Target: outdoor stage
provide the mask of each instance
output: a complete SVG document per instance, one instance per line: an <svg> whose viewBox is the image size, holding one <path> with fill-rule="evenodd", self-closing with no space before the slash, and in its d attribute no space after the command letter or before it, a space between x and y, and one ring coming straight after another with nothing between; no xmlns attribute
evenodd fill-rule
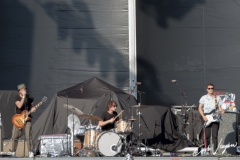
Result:
<svg viewBox="0 0 240 160"><path fill-rule="evenodd" d="M133 159L131 160L160 160L158 159L165 160L203 160L201 159L210 160L236 160L240 158L238 157L133 157ZM84 160L127 160L126 157L56 157L58 158L56 159L67 160L75 160L79 159ZM8 159L15 160L13 159L20 160L32 160L30 159L37 160L49 160L53 159L53 158L49 157L49 158L40 157L30 158L12 158L6 157L3 159ZM1 156L0 158L2 158Z"/></svg>

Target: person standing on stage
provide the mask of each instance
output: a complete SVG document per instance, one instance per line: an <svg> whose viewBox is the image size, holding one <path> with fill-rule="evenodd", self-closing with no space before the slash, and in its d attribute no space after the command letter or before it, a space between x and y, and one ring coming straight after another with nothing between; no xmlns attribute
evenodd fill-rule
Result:
<svg viewBox="0 0 240 160"><path fill-rule="evenodd" d="M27 110L28 111L32 110L32 112L35 112L36 108L32 106L34 105L33 104L34 98L27 94L27 86L26 88L25 84L20 84L17 86L18 90L18 94L15 98L15 108L16 114L21 114L23 110ZM30 158L34 157L33 150L32 130L31 121L32 115L30 113L29 117L30 119L25 122L25 128L24 126L25 132L25 139L26 139L29 152L29 156ZM16 152L17 147L18 143L18 139L20 138L22 130L21 128L17 128L17 127L13 125L12 136L11 140L12 142L12 152Z"/></svg>
<svg viewBox="0 0 240 160"><path fill-rule="evenodd" d="M114 118L118 115L116 111L117 105L115 101L109 101L107 105L107 111L103 112L102 116L100 117L104 120L100 121L99 121L98 125L103 128L101 129L103 130L109 130L115 128L115 122L119 121L118 120L118 116L117 118Z"/></svg>
<svg viewBox="0 0 240 160"><path fill-rule="evenodd" d="M222 104L221 98L218 96L214 95L214 85L210 83L209 85L208 83L206 90L207 90L207 94L201 97L199 101L199 106L198 110L204 121L205 122L209 121L208 120L206 116L207 115L213 113L217 113L219 112L223 114L224 112L224 111L221 106ZM206 146L208 147L210 144L210 138L212 134L213 149L214 149L213 152L215 152L218 146L218 137L219 125L219 121L215 121L217 122L212 122L210 125L205 128L206 140Z"/></svg>

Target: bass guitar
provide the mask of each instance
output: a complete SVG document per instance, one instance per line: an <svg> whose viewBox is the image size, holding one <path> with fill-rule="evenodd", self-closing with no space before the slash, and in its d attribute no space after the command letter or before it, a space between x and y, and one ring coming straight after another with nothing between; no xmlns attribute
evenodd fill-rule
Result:
<svg viewBox="0 0 240 160"><path fill-rule="evenodd" d="M12 121L13 125L17 127L18 128L24 128L26 121L30 119L30 117L28 117L32 112L34 107L36 109L40 106L45 102L46 102L47 98L47 97L44 96L42 99L42 101L38 103L38 104L31 108L33 109L29 110L31 111L23 110L21 114L16 114L12 117Z"/></svg>

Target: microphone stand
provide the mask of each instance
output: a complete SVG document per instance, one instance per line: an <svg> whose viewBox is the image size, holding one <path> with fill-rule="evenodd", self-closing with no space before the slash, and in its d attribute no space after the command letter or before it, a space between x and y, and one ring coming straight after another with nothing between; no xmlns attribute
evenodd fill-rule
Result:
<svg viewBox="0 0 240 160"><path fill-rule="evenodd" d="M178 81L174 82L178 88L181 94L182 109L181 110L182 116L181 114L182 119L182 123L181 121L182 127L182 132L181 130L182 134L181 132L182 135L187 137L186 133L185 133L184 129L186 126L186 122L187 118L186 113L187 99L186 93L182 90L177 82Z"/></svg>
<svg viewBox="0 0 240 160"><path fill-rule="evenodd" d="M24 128L24 133L23 146L24 144L23 153L23 157L27 156L25 154L25 149L26 151L25 147L26 149L25 145L26 137L26 132ZM28 112L29 107L27 105L28 101L28 97L26 93L25 97L24 102L25 111L26 109ZM24 117L25 126L27 122L25 121L26 117L26 114ZM30 134L31 134L31 133L30 132ZM15 150L15 152L16 152L16 151ZM31 150L31 152L32 152L32 151Z"/></svg>
<svg viewBox="0 0 240 160"><path fill-rule="evenodd" d="M133 123L135 121L132 121L134 119L133 114L133 107L131 107L131 118L132 120L130 120L130 127L132 131L130 134L129 138L130 137L128 148L129 146L129 149L131 145L132 146L133 131L134 130ZM135 83L135 85L131 91L129 97L128 95L128 100L129 98L130 99L130 95L132 95L133 91L134 93L137 86L137 83ZM130 113L130 109L129 108L128 113ZM129 100L128 104L130 101L131 100Z"/></svg>
<svg viewBox="0 0 240 160"><path fill-rule="evenodd" d="M183 93L183 91L180 87L176 81L175 83L181 93L181 96L182 106L187 106L187 97L185 93L184 91Z"/></svg>

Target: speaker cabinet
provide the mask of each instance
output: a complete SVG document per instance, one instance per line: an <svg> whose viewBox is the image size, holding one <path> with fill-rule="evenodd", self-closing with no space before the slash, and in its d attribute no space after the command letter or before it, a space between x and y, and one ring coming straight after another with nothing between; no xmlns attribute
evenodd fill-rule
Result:
<svg viewBox="0 0 240 160"><path fill-rule="evenodd" d="M17 148L16 153L16 157L28 157L28 151L27 142L23 140L20 140L19 139ZM12 142L10 140L6 140L4 141L3 142L3 152L11 152L12 146ZM25 148L24 146L25 143ZM24 152L25 149L25 154Z"/></svg>
<svg viewBox="0 0 240 160"><path fill-rule="evenodd" d="M232 144L237 146L238 142L237 133L237 123L236 125L237 119L237 114L235 113L226 113L221 116L222 120L221 122L220 120L220 126L218 134L218 138L219 146L221 145L225 145ZM235 155L236 153L236 147L228 147L224 152L224 148L219 148L218 151L219 154L225 154L223 155L230 154Z"/></svg>

